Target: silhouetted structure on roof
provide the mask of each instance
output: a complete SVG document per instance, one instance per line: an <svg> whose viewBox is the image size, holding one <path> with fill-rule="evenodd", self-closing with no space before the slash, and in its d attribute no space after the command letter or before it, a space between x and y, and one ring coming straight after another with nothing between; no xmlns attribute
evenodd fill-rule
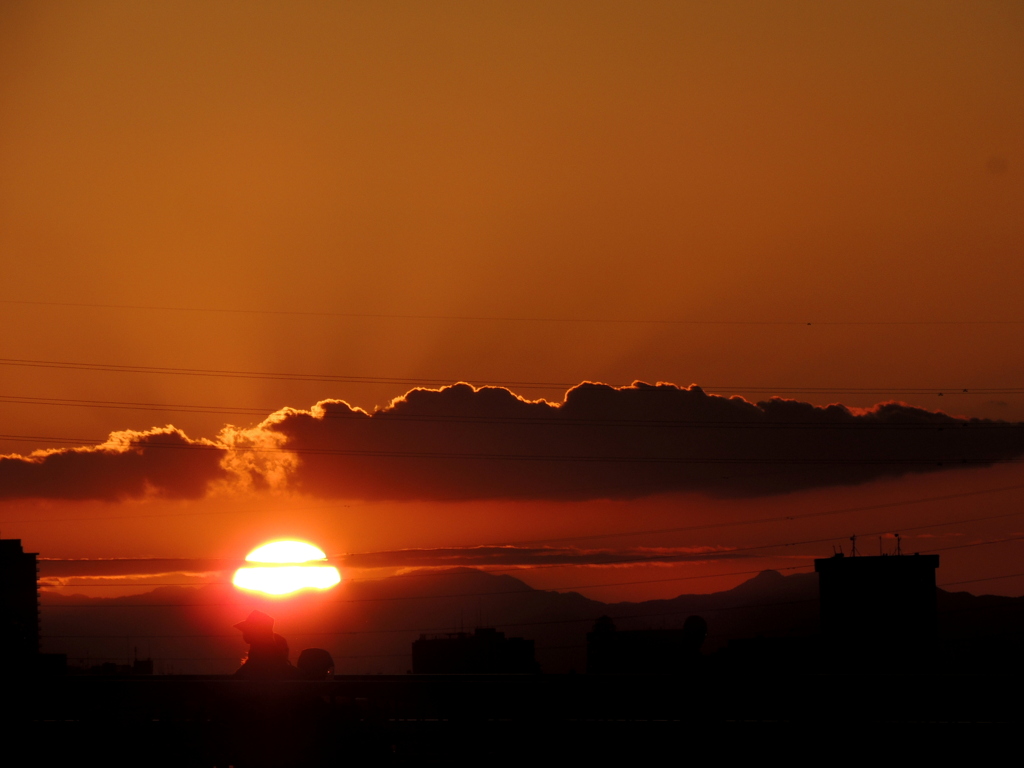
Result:
<svg viewBox="0 0 1024 768"><path fill-rule="evenodd" d="M33 660L39 654L39 609L37 579L37 553L24 553L20 539L0 540L0 659L24 664Z"/></svg>
<svg viewBox="0 0 1024 768"><path fill-rule="evenodd" d="M876 661L920 657L934 647L937 631L937 600L935 572L939 565L939 555L894 555L846 557L840 553L831 558L814 560L819 579L821 634L826 647L849 661Z"/></svg>
<svg viewBox="0 0 1024 768"><path fill-rule="evenodd" d="M686 672L692 670L700 655L700 650L707 633L707 622L699 616L689 616L682 629L664 629L619 631L609 616L602 616L596 621L592 631L587 636L587 672L593 674L666 674Z"/></svg>
<svg viewBox="0 0 1024 768"><path fill-rule="evenodd" d="M235 672L235 677L243 679L291 679L297 677L297 671L289 662L289 648L286 639L273 631L274 619L268 615L258 610L253 610L245 620L234 625L242 634L243 641L251 645L243 665Z"/></svg>
<svg viewBox="0 0 1024 768"><path fill-rule="evenodd" d="M306 648L300 654L297 661L297 666L299 677L306 680L327 680L334 672L335 666L332 656L326 649L318 648Z"/></svg>
<svg viewBox="0 0 1024 768"><path fill-rule="evenodd" d="M506 638L505 634L492 628L477 628L472 634L464 632L430 636L422 635L412 645L413 673L418 674L517 674L535 673L539 671L535 658L534 641L521 638Z"/></svg>

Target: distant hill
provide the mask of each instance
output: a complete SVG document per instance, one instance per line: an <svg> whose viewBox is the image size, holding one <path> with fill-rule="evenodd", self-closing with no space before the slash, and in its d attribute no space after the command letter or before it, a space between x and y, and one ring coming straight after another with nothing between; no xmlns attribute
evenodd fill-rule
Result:
<svg viewBox="0 0 1024 768"><path fill-rule="evenodd" d="M155 659L158 673L231 673L247 649L233 625L256 607L277 618L276 630L289 640L293 660L304 647L324 647L333 654L340 674L402 674L411 667L410 645L419 635L492 625L510 635L535 639L538 661L545 672L584 671L586 634L598 616L609 615L620 629L680 628L687 617L696 613L707 619L710 631L704 652L712 652L741 637L791 638L815 635L818 626L817 579L815 574L782 575L768 570L730 590L706 595L682 595L669 600L605 603L575 594L536 590L516 578L469 569L421 572L373 581L348 581L328 594L304 595L283 600L263 599L239 593L227 584L202 587L163 587L144 594L118 598L93 598L42 593L44 650L69 653L71 663L125 662L135 654ZM978 647L997 648L1002 655L1019 648L1024 632L1024 599L939 592L940 624L952 658L980 663Z"/></svg>

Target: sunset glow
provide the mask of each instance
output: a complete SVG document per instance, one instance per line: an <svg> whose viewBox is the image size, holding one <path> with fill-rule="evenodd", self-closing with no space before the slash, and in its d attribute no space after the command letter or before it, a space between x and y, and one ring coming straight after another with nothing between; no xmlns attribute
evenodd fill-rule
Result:
<svg viewBox="0 0 1024 768"><path fill-rule="evenodd" d="M322 550L306 542L284 540L269 543L259 547L248 554L245 561L262 565L240 567L234 575L233 584L238 588L276 596L286 595L305 589L328 589L341 582L340 572L333 566L311 564L318 561L326 561L326 555Z"/></svg>
<svg viewBox="0 0 1024 768"><path fill-rule="evenodd" d="M445 693L463 688L404 680L418 639L488 628L533 646L542 674L578 675L581 724L549 729L572 737L573 761L642 760L673 727L641 727L627 754L601 751L622 694L646 712L648 695L588 664L588 637L605 615L627 645L632 630L681 632L692 607L709 623L692 687L682 649L662 665L639 649L630 659L681 684L648 719L675 722L693 701L745 701L731 686L750 670L800 686L820 673L944 675L897 699L926 733L920 739L891 720L893 738L932 743L933 722L995 722L973 675L1019 673L1024 606L1024 0L862 0L842 3L673 0L559 2L21 2L0 2L0 592L9 590L4 552L25 554L23 614L4 607L8 639L5 669L68 674L8 698L48 702L23 732L29 743L66 741L69 758L93 731L97 750L139 739L139 753L173 765L307 762L306 703L281 720L211 700L182 709L182 727L206 734L211 717L242 738L278 738L296 755L263 755L257 742L179 759L163 745L215 742L180 731L171 714L126 731L108 673L168 675L235 675L250 638L273 631L289 648L255 648L254 660L276 658L268 678L293 675L303 649L330 653L338 676L403 676L365 686ZM847 606L849 659L826 660L816 559L935 557L936 615L922 652L891 660L871 649L913 612L883 600L877 617ZM451 730L459 751L483 756L518 737L518 725L487 725L479 750L442 722L436 740L422 718L449 711L416 695L409 740L388 711L387 744L369 745L349 690L324 712L330 760L416 742L431 752ZM778 697L835 714L874 684L836 686L836 703L812 685ZM472 714L491 724L534 711L529 697ZM772 744L815 731L782 712ZM986 710L931 709L936 690ZM111 706L109 723L92 722L93 704ZM62 711L64 685L85 712ZM732 724L704 738L711 753Z"/></svg>

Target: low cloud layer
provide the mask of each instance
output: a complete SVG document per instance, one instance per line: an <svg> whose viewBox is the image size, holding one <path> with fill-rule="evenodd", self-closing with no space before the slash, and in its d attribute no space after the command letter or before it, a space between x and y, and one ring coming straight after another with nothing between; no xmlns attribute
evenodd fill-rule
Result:
<svg viewBox="0 0 1024 768"><path fill-rule="evenodd" d="M637 547L618 549L585 549L574 547L514 546L499 546L401 549L347 554L333 557L329 561L344 569L488 567L585 566L604 566L673 563L750 557L749 553L735 553L715 547L685 547L663 548ZM82 580L143 580L159 576L188 576L226 579L236 567L244 565L244 561L209 558L150 558L58 559L46 558L39 561L40 577L51 586Z"/></svg>
<svg viewBox="0 0 1024 768"><path fill-rule="evenodd" d="M793 400L775 399L754 404L738 397L711 396L697 387L637 384L621 388L587 383L569 390L563 404L524 400L503 388L475 389L463 383L438 390L417 389L371 415L340 401L323 401L310 412L283 411L261 427L284 438L281 447L294 452L298 460L287 477L290 487L317 497L410 500L635 498L659 493L702 492L714 495L767 495L823 486L848 485L902 474L990 464L1024 455L1024 428L1020 424L954 417L893 402L858 411L838 405L819 407Z"/></svg>
<svg viewBox="0 0 1024 768"><path fill-rule="evenodd" d="M411 549L349 554L340 560L343 565L350 568L455 567L487 567L506 566L523 567L565 565L572 566L596 566L654 564L743 557L747 555L709 548L690 547L686 548L633 548L621 550L598 549L594 550L564 547L481 546L483 547Z"/></svg>
<svg viewBox="0 0 1024 768"><path fill-rule="evenodd" d="M115 501L153 496L175 499L202 498L213 481L228 479L229 474L222 465L226 454L222 447L209 441L192 440L172 426L141 432L127 431L112 434L106 443L98 446L38 451L28 456L0 456L0 499L22 499L35 498Z"/></svg>
<svg viewBox="0 0 1024 768"><path fill-rule="evenodd" d="M205 574L227 572L242 565L245 561L208 558L109 558L81 559L39 558L38 565L41 579L54 582L67 579L102 579L149 578L155 576L179 574Z"/></svg>
<svg viewBox="0 0 1024 768"><path fill-rule="evenodd" d="M698 388L637 383L626 388L586 383L569 390L563 403L526 400L503 388L459 384L437 390L417 389L372 414L336 400L322 401L308 411L283 409L253 428L226 427L216 440L193 440L172 426L147 431L114 433L102 446L41 451L28 456L0 456L0 499L38 498L116 500L156 497L179 499L201 498L213 489L293 491L324 499L408 500L553 500L627 499L674 492L697 492L717 496L760 496L826 486L852 485L886 477L997 463L1024 456L1024 425L983 419L963 419L898 403L886 403L864 410L775 399L753 404L741 398L710 395Z"/></svg>

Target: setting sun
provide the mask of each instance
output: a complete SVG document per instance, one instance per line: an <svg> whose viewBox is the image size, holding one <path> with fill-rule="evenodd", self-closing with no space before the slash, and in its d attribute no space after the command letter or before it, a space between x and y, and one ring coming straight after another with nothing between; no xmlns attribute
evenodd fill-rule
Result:
<svg viewBox="0 0 1024 768"><path fill-rule="evenodd" d="M246 562L262 564L239 568L234 575L233 584L239 588L276 596L286 595L305 589L327 589L341 582L340 572L334 566L313 564L327 559L325 553L313 545L302 541L285 540L268 543L257 548L247 555Z"/></svg>

